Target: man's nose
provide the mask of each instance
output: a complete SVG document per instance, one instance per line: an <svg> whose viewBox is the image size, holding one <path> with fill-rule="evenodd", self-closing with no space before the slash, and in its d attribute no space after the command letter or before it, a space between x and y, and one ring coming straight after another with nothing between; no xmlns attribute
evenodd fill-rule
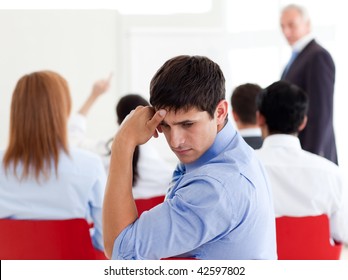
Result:
<svg viewBox="0 0 348 280"><path fill-rule="evenodd" d="M180 129L172 129L171 133L170 134L170 146L173 148L179 148L185 141L185 139L183 131Z"/></svg>

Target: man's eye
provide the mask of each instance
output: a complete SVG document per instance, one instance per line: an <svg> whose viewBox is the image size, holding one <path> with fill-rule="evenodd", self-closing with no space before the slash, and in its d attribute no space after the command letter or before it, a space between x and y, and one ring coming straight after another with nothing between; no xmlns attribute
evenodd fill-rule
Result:
<svg viewBox="0 0 348 280"><path fill-rule="evenodd" d="M192 123L185 123L184 122L183 127L187 128L192 126L194 124Z"/></svg>

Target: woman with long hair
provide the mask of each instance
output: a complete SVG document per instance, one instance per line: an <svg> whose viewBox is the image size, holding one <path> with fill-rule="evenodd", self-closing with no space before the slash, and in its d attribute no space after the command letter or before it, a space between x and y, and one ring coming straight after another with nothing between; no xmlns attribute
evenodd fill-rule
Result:
<svg viewBox="0 0 348 280"><path fill-rule="evenodd" d="M2 165L0 169L0 218L13 219L56 219L89 218L93 221L95 230L92 236L93 245L99 250L103 250L101 219L101 212L106 176L101 160L95 155L77 148L69 148L67 130L67 123L71 108L71 100L68 85L65 79L57 73L50 71L39 71L23 76L17 83L12 96L10 119L9 143L5 152L0 152L0 161Z"/></svg>

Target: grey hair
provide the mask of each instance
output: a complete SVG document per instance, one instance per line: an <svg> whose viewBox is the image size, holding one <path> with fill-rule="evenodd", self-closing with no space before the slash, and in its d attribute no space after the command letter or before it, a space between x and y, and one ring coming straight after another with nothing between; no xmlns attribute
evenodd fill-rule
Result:
<svg viewBox="0 0 348 280"><path fill-rule="evenodd" d="M299 5L295 4L289 4L282 9L282 13L283 13L288 10L293 9L297 10L301 16L304 21L306 22L310 20L308 11L307 10L304 6Z"/></svg>

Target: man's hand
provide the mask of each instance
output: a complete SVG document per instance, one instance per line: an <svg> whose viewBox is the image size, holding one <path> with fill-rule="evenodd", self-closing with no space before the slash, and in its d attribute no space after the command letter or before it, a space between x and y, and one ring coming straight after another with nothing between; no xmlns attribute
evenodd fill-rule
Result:
<svg viewBox="0 0 348 280"><path fill-rule="evenodd" d="M125 145L129 144L134 147L145 143L152 137L158 137L157 128L161 122L165 117L166 111L162 109L156 112L155 112L154 108L150 107L139 106L130 113L122 123L115 137L115 141L121 141Z"/></svg>
<svg viewBox="0 0 348 280"><path fill-rule="evenodd" d="M112 77L112 73L110 73L108 78L106 79L102 79L95 82L93 86L91 95L95 97L96 98L103 94L104 93L109 89L110 83Z"/></svg>

